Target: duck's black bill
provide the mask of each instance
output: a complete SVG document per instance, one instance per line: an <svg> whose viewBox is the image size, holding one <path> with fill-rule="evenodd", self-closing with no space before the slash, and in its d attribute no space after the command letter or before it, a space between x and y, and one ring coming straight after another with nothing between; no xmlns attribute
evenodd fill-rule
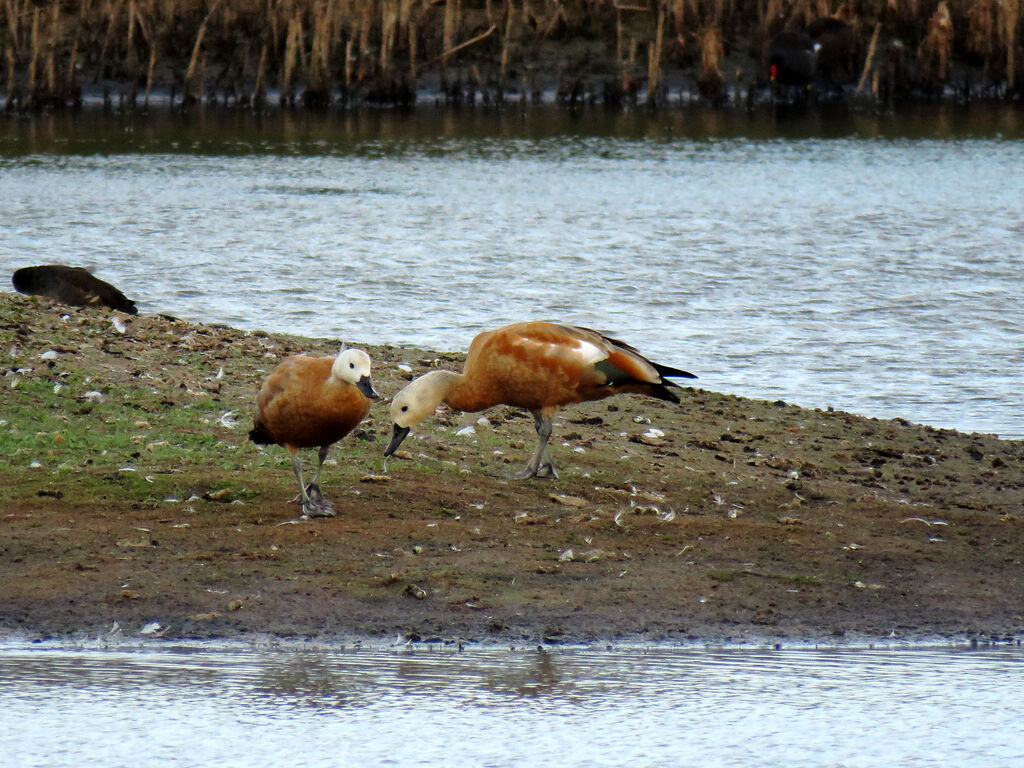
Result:
<svg viewBox="0 0 1024 768"><path fill-rule="evenodd" d="M379 399L379 394L374 390L369 376L362 376L357 383L357 387L364 395L372 400Z"/></svg>
<svg viewBox="0 0 1024 768"><path fill-rule="evenodd" d="M401 427L395 423L393 430L392 438L385 451L385 456L390 456L396 451L410 431L410 427Z"/></svg>

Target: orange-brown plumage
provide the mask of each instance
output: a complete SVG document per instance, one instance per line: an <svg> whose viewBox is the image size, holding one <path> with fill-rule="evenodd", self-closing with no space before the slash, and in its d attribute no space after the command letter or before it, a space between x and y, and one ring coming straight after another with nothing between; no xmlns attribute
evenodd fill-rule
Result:
<svg viewBox="0 0 1024 768"><path fill-rule="evenodd" d="M539 438L538 450L527 466L527 474L536 475L545 469L555 474L550 462L542 463L553 416L559 406L600 399L619 393L639 393L675 402L679 399L667 388L674 385L665 376L694 378L692 374L650 362L631 346L589 329L544 322L525 322L478 334L471 344L462 374L442 371L431 372L413 382L395 397L391 410L396 432L386 452L389 456L402 441L409 428L430 414L439 403L444 402L454 409L473 412L503 404L527 409L534 414Z"/></svg>
<svg viewBox="0 0 1024 768"><path fill-rule="evenodd" d="M262 425L273 441L293 451L299 448L334 444L352 431L369 412L371 400L353 384L330 376L335 358L296 356L284 360L265 381L257 396L257 425Z"/></svg>
<svg viewBox="0 0 1024 768"><path fill-rule="evenodd" d="M353 430L368 413L371 401L376 395L370 383L370 358L360 350L343 350L336 358L299 356L290 357L277 366L265 380L257 396L257 415L249 438L258 444L282 444L292 455L293 468L300 485L304 513L311 515L330 515L334 511L318 490L317 480L329 447ZM308 488L303 481L296 450L307 447L319 447L319 464L313 479Z"/></svg>

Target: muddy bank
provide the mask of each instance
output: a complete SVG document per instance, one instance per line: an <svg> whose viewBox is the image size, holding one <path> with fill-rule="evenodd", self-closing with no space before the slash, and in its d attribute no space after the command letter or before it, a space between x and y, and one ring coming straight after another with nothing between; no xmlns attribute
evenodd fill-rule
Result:
<svg viewBox="0 0 1024 768"><path fill-rule="evenodd" d="M288 354L335 354L338 343L60 306L50 301L3 293L0 297L0 454L0 633L33 637L97 637L117 626L129 637L146 629L170 638L395 636L421 640L549 642L631 639L658 642L827 639L838 644L869 637L1010 639L1024 632L1024 472L1020 442L735 397L693 387L676 406L631 395L563 410L551 443L562 475L557 481L507 481L502 475L526 461L533 442L532 418L503 407L480 415L446 414L417 428L399 458L381 460L390 430L386 402L376 404L362 426L333 449L321 485L340 512L334 519L300 520L292 473L282 448L259 448L246 440L255 393L265 373ZM460 366L460 355L369 345L376 388L387 398L426 369Z"/></svg>

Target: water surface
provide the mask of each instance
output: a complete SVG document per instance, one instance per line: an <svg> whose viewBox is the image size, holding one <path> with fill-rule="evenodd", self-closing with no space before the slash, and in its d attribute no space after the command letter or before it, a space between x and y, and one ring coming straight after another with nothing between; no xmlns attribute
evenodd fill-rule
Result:
<svg viewBox="0 0 1024 768"><path fill-rule="evenodd" d="M91 265L137 300L142 312L361 343L387 343L464 351L476 331L524 318L558 319L614 332L657 359L692 371L712 390L1015 437L1024 436L1019 374L1024 364L1024 270L1020 269L1024 230L1024 122L1017 111L944 107L896 118L872 115L747 116L735 113L595 114L578 121L550 108L521 114L420 110L412 115L384 114L118 118L92 115L0 123L0 194L5 204L0 270L49 261Z"/></svg>
<svg viewBox="0 0 1024 768"><path fill-rule="evenodd" d="M71 650L9 647L0 650L0 726L5 734L0 764L12 766L160 766L213 765L251 766L304 765L498 766L574 764L600 766L882 766L1009 766L1024 761L1024 740L1019 724L1024 711L1024 657L1019 650L677 650L655 649L515 651L493 649L392 651L164 648Z"/></svg>

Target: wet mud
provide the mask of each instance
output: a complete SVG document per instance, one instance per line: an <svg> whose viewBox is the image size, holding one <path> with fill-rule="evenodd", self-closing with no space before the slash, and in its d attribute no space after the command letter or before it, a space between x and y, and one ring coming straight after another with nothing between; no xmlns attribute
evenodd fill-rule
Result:
<svg viewBox="0 0 1024 768"><path fill-rule="evenodd" d="M555 423L552 447L560 478L511 481L504 477L527 461L534 439L532 417L504 407L481 414L444 413L419 425L394 458L382 459L391 429L386 401L412 378L434 367L460 367L461 355L369 345L374 385L384 398L356 430L333 448L319 484L338 512L334 518L303 519L285 450L247 441L258 385L279 360L296 352L335 355L339 343L59 305L48 299L0 296L0 585L0 634L19 637L316 638L364 637L439 642L563 643L634 640L646 642L857 642L874 639L1013 640L1024 631L1024 444L995 437L742 398L695 387L684 389L679 406L630 395L564 409Z"/></svg>

